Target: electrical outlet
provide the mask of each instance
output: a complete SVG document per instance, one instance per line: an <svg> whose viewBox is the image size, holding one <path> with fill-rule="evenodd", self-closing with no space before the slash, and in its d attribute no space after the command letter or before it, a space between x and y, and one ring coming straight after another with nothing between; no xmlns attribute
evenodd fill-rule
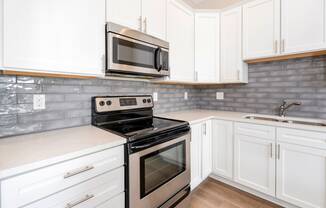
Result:
<svg viewBox="0 0 326 208"><path fill-rule="evenodd" d="M46 108L45 103L45 95L40 95L36 94L34 95L33 96L33 109L36 110L44 110Z"/></svg>
<svg viewBox="0 0 326 208"><path fill-rule="evenodd" d="M184 95L184 100L188 100L188 92L185 92Z"/></svg>
<svg viewBox="0 0 326 208"><path fill-rule="evenodd" d="M157 102L158 100L158 93L156 92L153 93L153 98L154 102Z"/></svg>
<svg viewBox="0 0 326 208"><path fill-rule="evenodd" d="M224 92L216 92L216 99L219 100L224 100Z"/></svg>

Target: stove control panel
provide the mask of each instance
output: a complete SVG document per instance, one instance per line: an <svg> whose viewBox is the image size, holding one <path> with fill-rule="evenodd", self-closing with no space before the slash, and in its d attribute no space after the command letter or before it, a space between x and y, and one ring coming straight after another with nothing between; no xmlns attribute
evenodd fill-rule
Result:
<svg viewBox="0 0 326 208"><path fill-rule="evenodd" d="M136 109L145 108L153 108L154 104L153 105L153 100L151 96L144 96L116 97L111 97L107 96L109 97L96 97L95 100L95 106L96 110L98 113L115 111L126 110Z"/></svg>

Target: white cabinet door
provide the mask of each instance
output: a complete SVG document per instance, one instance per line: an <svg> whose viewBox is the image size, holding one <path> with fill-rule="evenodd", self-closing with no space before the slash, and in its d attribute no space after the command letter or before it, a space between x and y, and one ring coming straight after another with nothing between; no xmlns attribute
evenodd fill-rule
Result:
<svg viewBox="0 0 326 208"><path fill-rule="evenodd" d="M212 123L212 144L213 166L213 173L217 175L231 179L233 178L233 122L229 121L217 120L213 120Z"/></svg>
<svg viewBox="0 0 326 208"><path fill-rule="evenodd" d="M202 134L202 180L205 180L212 172L212 124L211 120L207 121L202 124L203 133Z"/></svg>
<svg viewBox="0 0 326 208"><path fill-rule="evenodd" d="M168 0L167 15L167 39L170 44L170 49L169 53L170 57L170 62L171 80L182 81L194 81L194 15L191 9L179 3L175 0Z"/></svg>
<svg viewBox="0 0 326 208"><path fill-rule="evenodd" d="M107 20L108 22L112 22L137 30L141 30L142 21L141 12L141 0L107 0Z"/></svg>
<svg viewBox="0 0 326 208"><path fill-rule="evenodd" d="M287 54L292 53L296 53L308 51L315 50L325 49L326 45L326 25L325 21L326 19L325 6L326 0L299 0L281 0L281 16L282 24L281 28L282 34L282 52Z"/></svg>
<svg viewBox="0 0 326 208"><path fill-rule="evenodd" d="M280 32L280 0L256 0L248 3L243 6L243 53L244 59L251 59L267 57L273 56L279 54Z"/></svg>
<svg viewBox="0 0 326 208"><path fill-rule="evenodd" d="M290 144L279 142L279 158L277 161L277 198L296 205L300 207L311 208L326 208L326 150L324 150L313 148Z"/></svg>
<svg viewBox="0 0 326 208"><path fill-rule="evenodd" d="M201 143L202 137L202 124L191 125L191 189L195 188L201 183L202 179L202 141Z"/></svg>
<svg viewBox="0 0 326 208"><path fill-rule="evenodd" d="M143 31L151 35L161 39L166 39L166 22L167 4L167 0L142 0L142 7L143 27Z"/></svg>
<svg viewBox="0 0 326 208"><path fill-rule="evenodd" d="M0 15L0 69L4 68L3 67L3 15ZM3 0L0 0L0 13L3 14Z"/></svg>
<svg viewBox="0 0 326 208"><path fill-rule="evenodd" d="M33 70L37 71L75 74L102 75L105 65L105 35L104 31L105 23L105 0L31 0L27 1L23 0L4 0L4 66L9 69Z"/></svg>
<svg viewBox="0 0 326 208"><path fill-rule="evenodd" d="M242 7L238 7L221 13L221 82L225 83L232 82L236 83L237 82L246 82L248 76L246 66L242 60Z"/></svg>
<svg viewBox="0 0 326 208"><path fill-rule="evenodd" d="M197 81L202 82L219 82L219 13L205 13L196 13L195 16L195 68Z"/></svg>
<svg viewBox="0 0 326 208"><path fill-rule="evenodd" d="M275 176L276 172L275 145L275 128L268 126L247 124L243 123L235 123L234 148L234 178L236 182L259 191L268 195L275 196Z"/></svg>

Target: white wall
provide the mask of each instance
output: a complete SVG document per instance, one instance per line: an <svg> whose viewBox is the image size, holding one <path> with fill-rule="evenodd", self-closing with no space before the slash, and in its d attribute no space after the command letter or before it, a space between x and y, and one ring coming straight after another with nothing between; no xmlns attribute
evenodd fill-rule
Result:
<svg viewBox="0 0 326 208"><path fill-rule="evenodd" d="M196 9L221 9L230 6L230 5L238 3L242 1L243 0L183 0L191 6Z"/></svg>

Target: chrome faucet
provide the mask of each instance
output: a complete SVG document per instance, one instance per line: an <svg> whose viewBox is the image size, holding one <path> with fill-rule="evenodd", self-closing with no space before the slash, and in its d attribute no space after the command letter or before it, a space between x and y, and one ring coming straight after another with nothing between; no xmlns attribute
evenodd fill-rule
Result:
<svg viewBox="0 0 326 208"><path fill-rule="evenodd" d="M293 102L289 104L286 104L288 103L284 100L282 104L279 108L279 116L284 117L285 117L286 113L287 110L293 106L298 106L302 104L301 102Z"/></svg>

